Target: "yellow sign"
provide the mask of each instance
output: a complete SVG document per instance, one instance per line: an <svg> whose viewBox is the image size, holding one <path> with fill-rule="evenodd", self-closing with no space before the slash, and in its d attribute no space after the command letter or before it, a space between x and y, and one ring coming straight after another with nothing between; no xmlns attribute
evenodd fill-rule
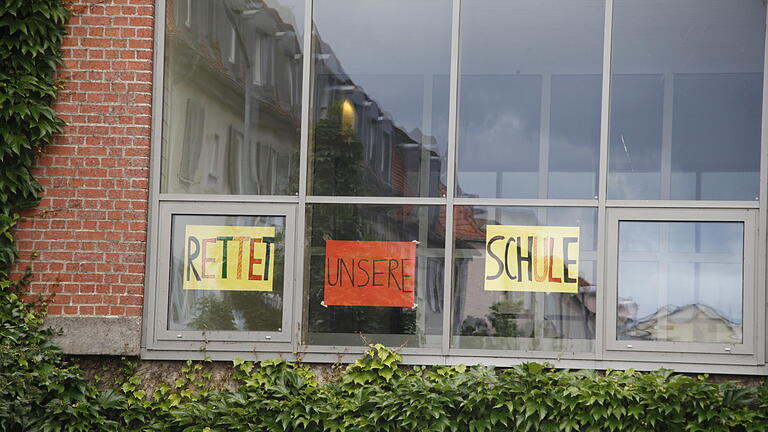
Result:
<svg viewBox="0 0 768 432"><path fill-rule="evenodd" d="M486 235L485 282L483 288L487 291L512 291L578 293L579 227L525 226L497 225L488 225Z"/></svg>
<svg viewBox="0 0 768 432"><path fill-rule="evenodd" d="M273 291L275 243L275 227L221 226L187 225L185 235L184 270L182 289L188 290L260 291Z"/></svg>

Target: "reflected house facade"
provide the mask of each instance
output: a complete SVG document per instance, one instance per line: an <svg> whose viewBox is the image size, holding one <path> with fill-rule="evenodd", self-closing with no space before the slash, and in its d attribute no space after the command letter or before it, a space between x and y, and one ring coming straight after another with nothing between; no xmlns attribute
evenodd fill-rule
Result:
<svg viewBox="0 0 768 432"><path fill-rule="evenodd" d="M342 128L350 129L355 138L360 141L359 158L334 169L359 170L359 189L345 190L342 185L324 186L324 180L332 176L321 171L329 168L327 159L317 158L313 170L313 194L321 195L419 196L435 196L445 188L440 176L444 156L437 153L437 138L425 134L418 128L408 131L398 123L394 116L348 74L344 70L342 63L329 44L323 41L319 30L316 30L315 45L314 99L315 103L313 114L317 120L335 115L333 110L340 110ZM312 142L314 154L330 150L320 147L325 144L334 147L338 143L323 143L320 132L315 129Z"/></svg>
<svg viewBox="0 0 768 432"><path fill-rule="evenodd" d="M162 189L168 193L186 193L258 195L295 193L297 179L290 177L298 161L301 109L301 62L303 55L294 17L290 11L271 2L176 0L168 3L164 100L167 126L164 130ZM273 330L280 327L283 296L282 289L269 293L250 293L180 290L183 264L178 257L173 264L169 306L169 329ZM260 218L231 218L222 224L253 225ZM277 256L281 263L285 245L279 245ZM176 227L175 238L185 235ZM181 257L180 249L173 256Z"/></svg>
<svg viewBox="0 0 768 432"><path fill-rule="evenodd" d="M309 290L307 327L307 339L313 343L329 345L341 343L354 345L366 340L364 335L375 335L376 340L392 345L415 346L438 346L442 326L443 300L443 259L439 256L445 245L445 213L439 206L392 205L386 206L309 205L308 212L310 250L308 285ZM437 138L425 134L417 127L408 130L398 122L398 114L387 111L387 107L345 71L342 60L335 53L332 46L323 40L321 30L316 28L313 40L313 125L310 136L309 151L314 161L309 168L308 194L331 196L383 196L394 197L435 196L445 192L445 185L440 177L445 155L439 155ZM417 243L415 304L414 308L323 306L325 243L327 239L344 240L368 240L409 241Z"/></svg>
<svg viewBox="0 0 768 432"><path fill-rule="evenodd" d="M300 137L301 67L302 51L293 16L288 9L270 6L270 2L177 0L168 4L170 11L167 24L164 108L167 113L164 140L170 144L164 146L162 188L169 193L197 193L259 195L295 193L297 180L290 177L298 161L298 150Z"/></svg>
<svg viewBox="0 0 768 432"><path fill-rule="evenodd" d="M680 307L674 306L664 306L652 315L636 320L630 318L624 323L622 332L625 339L646 340L664 340L681 342L705 339L719 342L732 343L737 343L742 340L742 331L741 324L733 322L713 308L702 304L691 304Z"/></svg>

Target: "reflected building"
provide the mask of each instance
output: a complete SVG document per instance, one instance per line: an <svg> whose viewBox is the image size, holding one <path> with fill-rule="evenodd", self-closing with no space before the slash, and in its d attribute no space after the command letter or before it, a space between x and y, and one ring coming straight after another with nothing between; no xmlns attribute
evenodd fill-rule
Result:
<svg viewBox="0 0 768 432"><path fill-rule="evenodd" d="M315 126L309 150L316 155L336 151L344 153L336 158L315 157L310 176L310 194L317 195L417 196L437 196L439 190L443 190L440 175L445 156L438 152L438 147L445 147L446 143L439 144L437 138L423 133L421 129L415 128L409 131L401 125L392 113L346 73L342 64L330 45L322 40L316 29L315 46L314 119ZM359 144L358 148L349 150L338 142L323 142L322 120L335 115L341 115L341 127L349 130ZM358 170L357 185L347 185L327 181L335 176L327 170ZM338 160L344 160L344 164L339 167Z"/></svg>
<svg viewBox="0 0 768 432"><path fill-rule="evenodd" d="M722 343L740 343L742 339L742 325L732 321L718 312L715 308L702 304L689 304L682 306L666 305L649 316L636 320L628 319L624 324L619 326L620 333L619 338L627 340L642 340L680 342L699 341Z"/></svg>
<svg viewBox="0 0 768 432"><path fill-rule="evenodd" d="M291 174L297 170L300 135L302 67L303 49L295 18L290 10L271 1L219 1L175 0L168 5L163 108L165 112L161 189L167 193L240 194L260 195L293 193L297 190L296 181Z"/></svg>

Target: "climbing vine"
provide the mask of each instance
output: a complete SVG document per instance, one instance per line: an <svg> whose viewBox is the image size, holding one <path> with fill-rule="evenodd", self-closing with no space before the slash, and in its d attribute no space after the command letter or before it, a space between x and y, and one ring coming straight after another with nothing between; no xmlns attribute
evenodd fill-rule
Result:
<svg viewBox="0 0 768 432"><path fill-rule="evenodd" d="M5 287L9 285L7 278L10 267L16 257L16 252L12 230L19 220L18 210L36 206L42 189L30 172L38 154L61 129L63 124L52 107L57 91L55 72L57 65L61 63L61 43L68 13L61 0L0 0L0 168L0 253L0 286Z"/></svg>

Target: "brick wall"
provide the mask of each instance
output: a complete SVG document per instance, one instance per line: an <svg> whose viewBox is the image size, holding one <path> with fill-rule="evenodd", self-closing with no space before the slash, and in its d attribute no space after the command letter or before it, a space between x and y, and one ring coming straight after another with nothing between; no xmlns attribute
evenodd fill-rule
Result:
<svg viewBox="0 0 768 432"><path fill-rule="evenodd" d="M31 291L53 297L49 310L50 315L139 317L142 313L148 204L154 7L152 0L80 0L67 3L73 15L67 26L67 35L63 43L64 64L58 69L63 85L55 109L68 126L41 155L34 174L45 189L43 200L38 208L26 214L28 219L20 224L16 232L21 257L16 274L31 263L33 273ZM38 256L32 259L33 251L38 251Z"/></svg>

